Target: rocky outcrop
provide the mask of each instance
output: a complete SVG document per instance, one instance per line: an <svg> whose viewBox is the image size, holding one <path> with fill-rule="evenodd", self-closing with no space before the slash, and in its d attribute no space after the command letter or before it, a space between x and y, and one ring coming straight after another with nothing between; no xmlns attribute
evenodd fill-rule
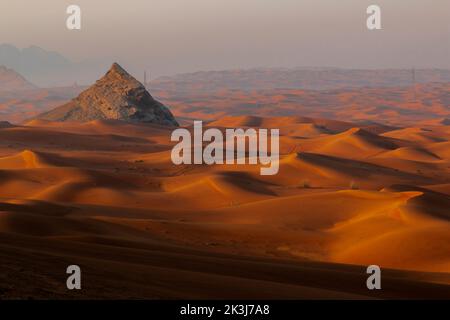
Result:
<svg viewBox="0 0 450 320"><path fill-rule="evenodd" d="M37 119L56 121L89 121L107 119L121 120L131 122L135 122L154 123L163 125L178 126L178 124L174 117L167 107L153 98L143 85L128 73L118 64L114 63L106 75L70 102L38 116Z"/></svg>

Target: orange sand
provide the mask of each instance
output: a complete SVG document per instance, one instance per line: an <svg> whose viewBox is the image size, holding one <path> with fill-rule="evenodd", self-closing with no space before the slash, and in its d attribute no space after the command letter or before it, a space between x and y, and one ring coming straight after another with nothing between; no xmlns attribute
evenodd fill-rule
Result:
<svg viewBox="0 0 450 320"><path fill-rule="evenodd" d="M0 297L193 298L379 298L450 297L450 130L444 125L430 125L424 130L414 127L392 130L379 127L364 128L352 123L298 117L284 118L226 117L208 125L222 127L281 127L281 154L279 175L261 177L257 166L206 166L172 165L170 158L170 130L160 126L103 121L84 123L54 123L34 121L22 126L0 128L0 265L3 274L0 278ZM80 264L86 283L81 293L68 292L65 288L65 268L70 264ZM365 266L378 263L383 269L383 290L374 293L365 289Z"/></svg>

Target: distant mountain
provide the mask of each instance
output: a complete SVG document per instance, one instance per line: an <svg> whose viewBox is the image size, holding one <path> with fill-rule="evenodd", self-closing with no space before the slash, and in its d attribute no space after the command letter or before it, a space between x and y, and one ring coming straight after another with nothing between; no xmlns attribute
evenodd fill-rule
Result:
<svg viewBox="0 0 450 320"><path fill-rule="evenodd" d="M22 76L13 70L0 65L0 91L16 91L29 90L36 89L36 86L35 86L29 82Z"/></svg>
<svg viewBox="0 0 450 320"><path fill-rule="evenodd" d="M31 46L21 50L10 44L0 44L0 64L8 66L20 72L24 71L29 72L44 71L49 69L47 68L54 68L59 67L68 66L72 63L67 59L58 53L50 51L48 51L36 46Z"/></svg>
<svg viewBox="0 0 450 320"><path fill-rule="evenodd" d="M132 122L136 122L153 123L165 125L178 126L177 122L168 108L154 99L141 83L129 74L118 64L114 63L106 75L70 102L38 116L37 119L55 121L87 121L109 119L122 120Z"/></svg>
<svg viewBox="0 0 450 320"><path fill-rule="evenodd" d="M73 62L57 52L46 50L36 46L31 46L27 48L20 49L10 44L0 44L0 65L13 69L34 83L41 87L60 86L64 86L71 85L76 82L90 82L96 79L105 66L101 63L89 62Z"/></svg>
<svg viewBox="0 0 450 320"><path fill-rule="evenodd" d="M47 51L36 46L32 46L21 50L10 44L0 44L0 64L13 69L30 79L39 78L39 75L46 75L58 72L62 69L70 68L71 62L61 55L55 52Z"/></svg>

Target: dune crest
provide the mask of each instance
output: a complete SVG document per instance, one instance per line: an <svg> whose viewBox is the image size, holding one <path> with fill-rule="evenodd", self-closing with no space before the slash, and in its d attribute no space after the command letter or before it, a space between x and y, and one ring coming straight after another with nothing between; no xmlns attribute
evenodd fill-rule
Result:
<svg viewBox="0 0 450 320"><path fill-rule="evenodd" d="M0 158L0 169L21 169L40 168L44 168L50 166L39 154L29 150L25 150L20 153L13 156L4 157Z"/></svg>

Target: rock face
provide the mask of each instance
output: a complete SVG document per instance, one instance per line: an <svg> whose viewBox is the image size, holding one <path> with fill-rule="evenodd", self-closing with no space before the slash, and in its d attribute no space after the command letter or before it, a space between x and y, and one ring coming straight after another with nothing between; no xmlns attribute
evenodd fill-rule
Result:
<svg viewBox="0 0 450 320"><path fill-rule="evenodd" d="M82 92L79 96L68 103L35 117L38 119L54 121L87 121L107 119L123 120L130 122L136 122L153 123L165 125L178 126L178 124L174 117L167 107L154 99L141 83L129 74L118 64L114 63L108 72L92 86L86 90Z"/></svg>
<svg viewBox="0 0 450 320"><path fill-rule="evenodd" d="M0 91L7 91L26 90L30 90L37 88L29 82L23 77L12 69L9 69L3 66L0 66Z"/></svg>

